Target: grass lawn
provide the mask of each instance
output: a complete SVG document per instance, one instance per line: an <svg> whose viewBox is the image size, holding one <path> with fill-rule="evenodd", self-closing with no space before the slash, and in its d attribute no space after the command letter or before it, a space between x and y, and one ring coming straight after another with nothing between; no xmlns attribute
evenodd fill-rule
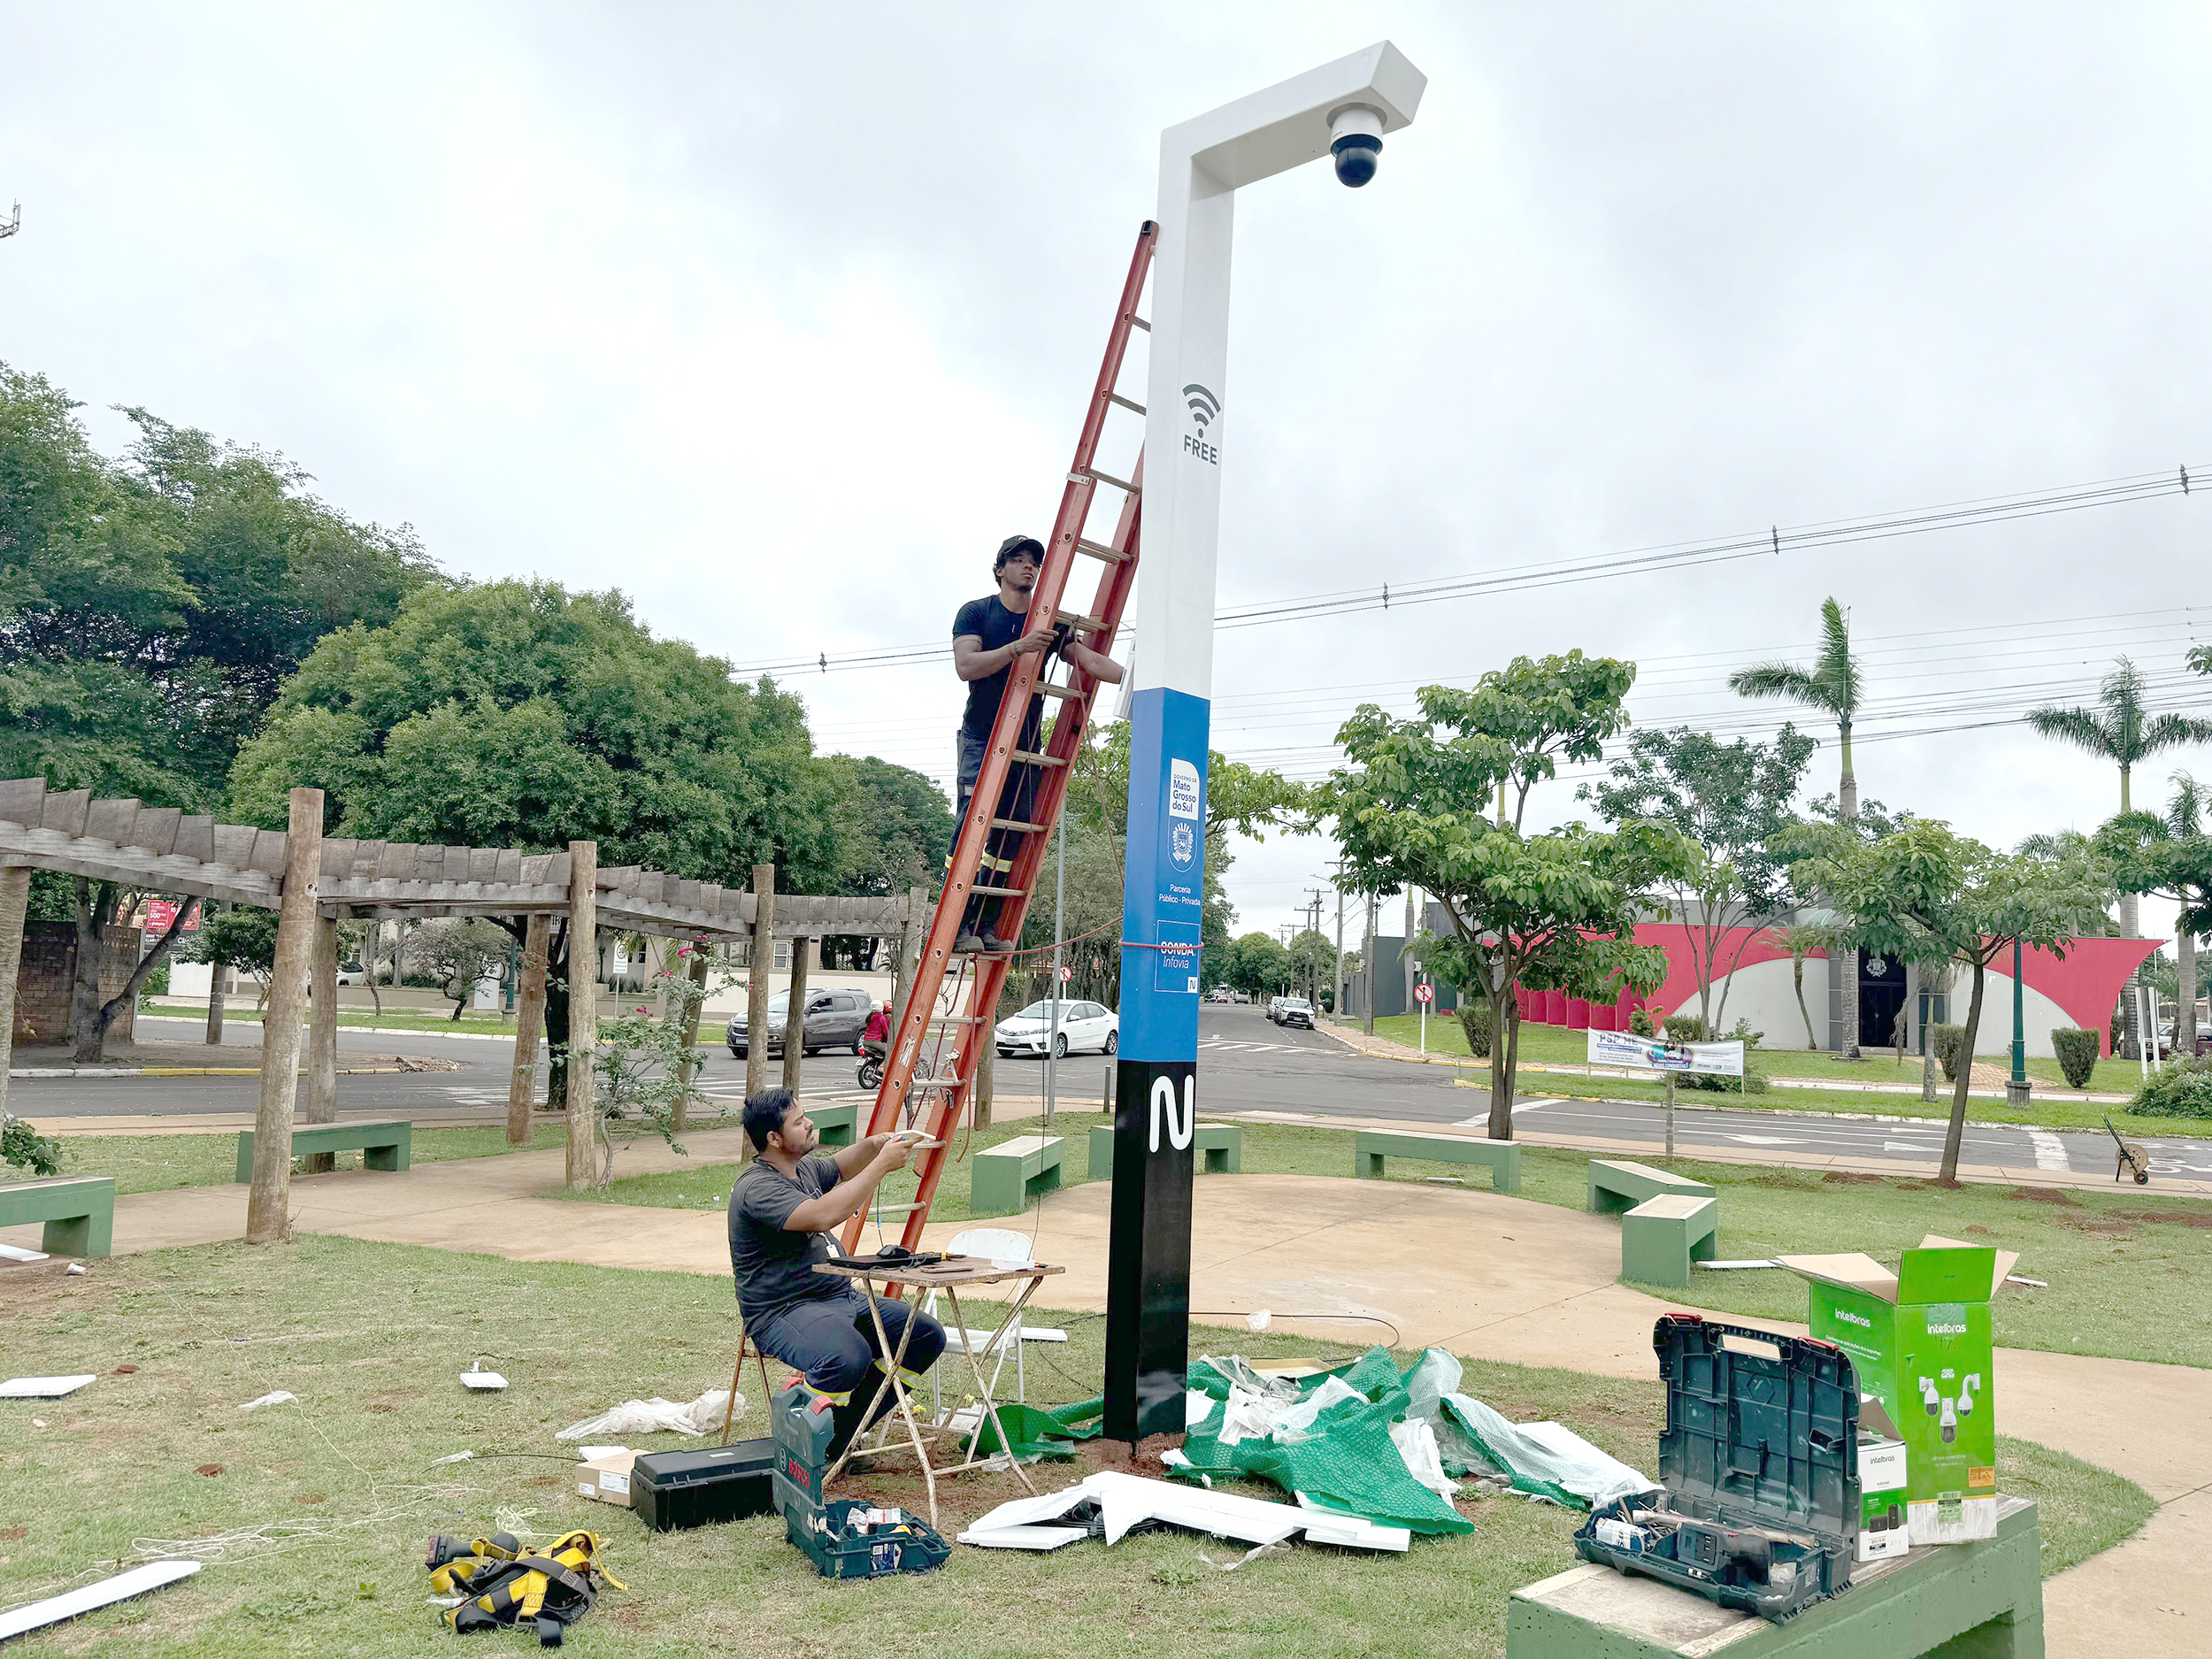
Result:
<svg viewBox="0 0 2212 1659"><path fill-rule="evenodd" d="M340 1010L341 1026L453 1034L513 1036L514 1021L468 1012L457 1023L445 1014L426 1010L410 1010L377 1013L373 1006L357 1008L348 1003ZM149 1015L167 1018L205 1019L205 1004L154 1000L142 1005ZM227 1006L225 1025L263 1024L263 1014L250 1004Z"/></svg>
<svg viewBox="0 0 2212 1659"><path fill-rule="evenodd" d="M0 1402L0 1544L12 1606L96 1577L157 1540L177 1540L208 1563L195 1579L20 1641L21 1655L408 1655L457 1650L425 1603L424 1538L523 1527L541 1539L580 1526L603 1534L605 1564L630 1587L609 1593L569 1637L572 1647L618 1658L696 1653L827 1659L896 1653L1118 1657L1138 1643L1171 1659L1229 1655L1499 1655L1509 1591L1571 1565L1574 1516L1515 1499L1469 1498L1475 1532L1391 1556L1302 1548L1224 1575L1238 1547L1167 1531L1041 1555L956 1549L947 1569L928 1577L841 1584L819 1579L772 1517L656 1536L626 1511L576 1498L553 1431L632 1395L687 1399L726 1381L736 1325L727 1287L695 1277L498 1260L312 1236L262 1250L237 1245L116 1258L74 1279L40 1266L11 1270L11 1364L29 1371L96 1371L99 1380L65 1401ZM1649 1466L1663 1404L1658 1385L1471 1362L1463 1386L1511 1417L1563 1420L1614 1455ZM2151 1508L2139 1487L2042 1448L2007 1440L1999 1450L2002 1484L2041 1502L2047 1574L2125 1537ZM1033 1394L1054 1402L1095 1393L1102 1365L1100 1319L1064 1318L1071 1340L1032 1371ZM1295 1338L1197 1329L1193 1351L1344 1358L1352 1351ZM1017 1489L1008 1476L949 1481L941 1517L948 1534ZM471 1396L454 1379L478 1356L513 1381L506 1394ZM301 1402L240 1414L239 1403L278 1388ZM869 1477L868 1494L899 1502L910 1480ZM1045 1490L1079 1474L1072 1465L1041 1465ZM433 1460L465 1448L488 1455L442 1468ZM744 1429L762 1431L762 1402L749 1401ZM527 1637L478 1640L504 1654Z"/></svg>
<svg viewBox="0 0 2212 1659"><path fill-rule="evenodd" d="M237 1135L225 1134L62 1136L64 1175L113 1177L119 1194L229 1183L234 1179ZM419 1164L494 1156L511 1150L503 1128L418 1128L411 1137L411 1159ZM542 1113L534 1125L530 1149L559 1147L565 1142L563 1119ZM336 1168L360 1168L363 1153L353 1151L333 1154Z"/></svg>
<svg viewBox="0 0 2212 1659"><path fill-rule="evenodd" d="M1899 1252L1932 1232L2021 1251L2020 1274L2049 1281L2047 1290L2006 1286L1992 1306L1997 1341L2007 1346L2212 1367L2212 1203L2183 1197L1973 1185L1946 1190L1930 1181L1678 1161L1670 1167L1713 1184L1721 1195L1721 1255L1730 1258L1863 1250L1894 1266ZM1351 1177L1350 1131L1244 1125L1243 1166L1246 1172ZM1664 1294L1718 1310L1802 1322L1807 1312L1804 1282L1778 1269L1697 1273L1688 1291ZM721 1210L739 1164L720 1161L675 1172L621 1179L600 1193L549 1194L583 1201ZM1586 1205L1588 1154L1528 1146L1523 1149L1523 1198L1581 1210ZM1087 1133L1101 1116L1068 1113L1059 1132L1071 1140L1063 1168L1065 1187L1087 1179ZM956 1166L948 1171L933 1205L933 1221L969 1219L969 1173ZM1463 1166L1391 1159L1389 1179L1419 1183L1428 1174L1458 1174L1480 1186L1486 1178ZM1038 1131L1033 1120L979 1131L972 1145L981 1147ZM903 1171L883 1183L887 1202L911 1197L913 1177Z"/></svg>
<svg viewBox="0 0 2212 1659"><path fill-rule="evenodd" d="M1900 1064L1890 1051L1870 1051L1866 1060L1848 1066L1823 1055L1761 1048L1754 1064L1777 1079L1764 1094L1747 1095L1678 1088L1678 1102L1742 1105L1751 1110L1798 1110L1948 1119L1952 1085L1939 1076L1939 1100L1931 1104L1913 1094L1788 1087L1789 1077L1815 1077L1848 1082L1920 1083L1922 1068L1917 1056ZM2001 1098L1969 1096L1969 1121L1995 1125L2017 1124L2101 1132L2106 1115L2124 1133L2134 1137L2184 1137L2212 1135L2212 1125L2200 1119L2141 1115L2111 1104L2085 1101L2062 1082L2055 1061L2032 1059L2026 1063L2037 1087L2025 1110L2009 1109ZM1663 1083L1615 1077L1578 1078L1570 1072L1523 1071L1523 1094L1639 1101L1663 1099ZM1525 1024L1521 1029L1520 1062L1581 1066L1588 1055L1585 1033ZM1486 1091L1488 1060L1473 1060L1455 1018L1431 1018L1427 1042L1431 1052L1464 1056ZM2141 1079L2136 1062L2101 1061L2093 1086L2101 1090L2132 1092ZM1378 1018L1375 1034L1412 1046L1419 1041L1418 1017Z"/></svg>

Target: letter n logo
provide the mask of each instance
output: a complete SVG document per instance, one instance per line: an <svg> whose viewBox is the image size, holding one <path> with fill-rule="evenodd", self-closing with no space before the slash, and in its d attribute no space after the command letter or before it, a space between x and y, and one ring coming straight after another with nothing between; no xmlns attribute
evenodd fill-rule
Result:
<svg viewBox="0 0 2212 1659"><path fill-rule="evenodd" d="M1170 1143L1177 1149L1187 1149L1192 1143L1194 1127L1194 1077L1185 1078L1181 1114L1178 1116L1174 1080L1164 1076L1155 1079L1151 1092L1149 1150L1155 1153L1160 1149L1163 1116L1166 1122Z"/></svg>

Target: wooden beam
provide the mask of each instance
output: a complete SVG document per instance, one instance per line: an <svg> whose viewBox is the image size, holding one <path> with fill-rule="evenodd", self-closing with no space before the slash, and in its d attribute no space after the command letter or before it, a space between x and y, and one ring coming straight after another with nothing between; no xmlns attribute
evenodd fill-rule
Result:
<svg viewBox="0 0 2212 1659"><path fill-rule="evenodd" d="M337 1107L336 1052L339 1016L337 1002L338 938L336 918L321 916L319 910L315 927L311 971L311 1001L308 1041L307 1083L302 1120L311 1124L334 1124ZM334 1154L312 1153L308 1156L304 1173L326 1173L334 1166Z"/></svg>
<svg viewBox="0 0 2212 1659"><path fill-rule="evenodd" d="M263 1054L246 1231L249 1244L280 1242L288 1231L292 1123L297 1092L302 1017L317 918L317 895L324 795L319 789L297 788L291 791L284 886L270 990L263 1026Z"/></svg>
<svg viewBox="0 0 2212 1659"><path fill-rule="evenodd" d="M781 1086L795 1094L800 1087L804 1045L804 1005L808 995L809 961L811 941L804 937L792 941L789 973L787 983L787 1018L785 1026ZM752 1040L749 1023L749 1048Z"/></svg>
<svg viewBox="0 0 2212 1659"><path fill-rule="evenodd" d="M566 1186L574 1191L595 1185L595 1161L593 1053L596 1037L595 933L596 929L595 884L597 845L595 841L572 841L568 849L571 875L571 920L569 933L569 1025L567 1058L567 1094Z"/></svg>
<svg viewBox="0 0 2212 1659"><path fill-rule="evenodd" d="M8 1102L8 1070L12 1056L12 1029L18 975L27 913L31 870L27 866L0 867L0 1123L6 1120Z"/></svg>
<svg viewBox="0 0 2212 1659"><path fill-rule="evenodd" d="M511 1064L505 1134L510 1144L525 1145L530 1140L536 1061L546 1003L550 927L550 917L541 913L529 916L518 975L516 1037Z"/></svg>
<svg viewBox="0 0 2212 1659"><path fill-rule="evenodd" d="M775 908L775 866L772 864L757 864L752 870L752 927L749 979L745 1094L748 1099L761 1090L766 1080L765 1060L769 997L768 977L772 965Z"/></svg>

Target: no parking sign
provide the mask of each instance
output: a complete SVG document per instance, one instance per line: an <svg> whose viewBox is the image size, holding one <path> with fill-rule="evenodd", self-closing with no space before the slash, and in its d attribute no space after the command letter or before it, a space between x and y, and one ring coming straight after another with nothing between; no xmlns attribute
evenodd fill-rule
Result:
<svg viewBox="0 0 2212 1659"><path fill-rule="evenodd" d="M1431 1003L1433 1000L1433 987L1426 983L1417 985L1414 989L1414 995L1416 1001L1423 1004Z"/></svg>

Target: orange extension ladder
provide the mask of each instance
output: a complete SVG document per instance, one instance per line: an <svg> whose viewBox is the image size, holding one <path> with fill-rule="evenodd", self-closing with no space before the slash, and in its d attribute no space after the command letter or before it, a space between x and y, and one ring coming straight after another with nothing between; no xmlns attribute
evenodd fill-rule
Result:
<svg viewBox="0 0 2212 1659"><path fill-rule="evenodd" d="M903 1215L901 1242L916 1248L967 1107L1012 956L955 954L953 949L972 898L999 899L998 937L1017 941L1064 799L1071 769L1087 734L1099 682L1050 652L1019 656L1015 663L888 1056L866 1133L922 1125L936 1146L921 1148L913 1163L919 1185L913 1202L872 1205L845 1224L843 1248L856 1250L866 1223ZM1142 419L1145 409L1116 390L1132 331L1150 326L1135 314L1156 244L1157 227L1149 220L1141 228L1032 602L1024 637L1063 625L1091 649L1110 651L1133 588L1139 553L1142 455L1126 480L1099 472L1094 463L1110 407L1118 405ZM1019 748L1031 701L1040 694L1057 703L1049 738L1040 753ZM1079 557L1102 565L1095 595L1084 611L1066 604L1066 588ZM1112 534L1102 541L1087 533L1095 495L1102 484L1119 494ZM1030 817L1012 819L995 815L1019 767L1029 787ZM991 883L978 879L987 854L1012 866ZM1059 684L1044 678L1056 666L1070 676Z"/></svg>

